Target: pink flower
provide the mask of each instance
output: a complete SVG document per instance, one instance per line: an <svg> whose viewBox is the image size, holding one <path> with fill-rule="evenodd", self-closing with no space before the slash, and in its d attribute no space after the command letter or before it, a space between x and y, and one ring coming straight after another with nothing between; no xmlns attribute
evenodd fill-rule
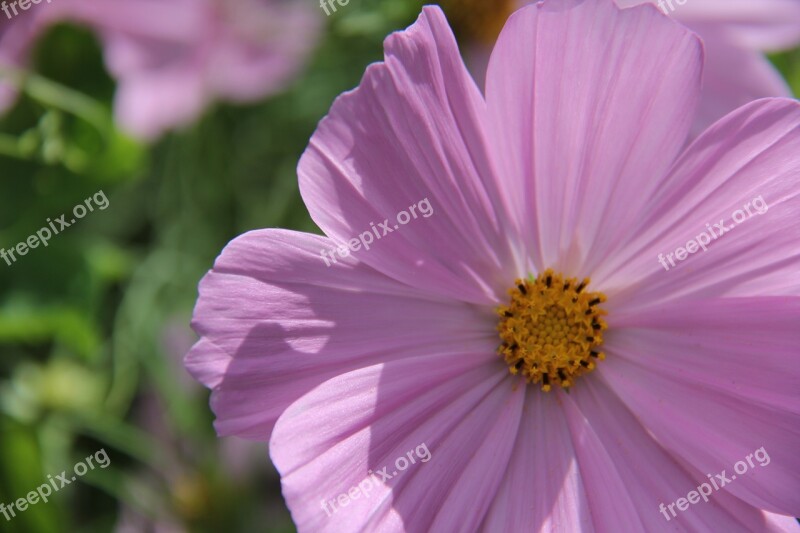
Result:
<svg viewBox="0 0 800 533"><path fill-rule="evenodd" d="M115 115L124 129L140 138L153 139L168 130L190 124L215 100L238 102L255 101L283 89L297 74L315 45L320 31L320 15L312 5L274 0L118 0L99 2L92 0L59 0L49 5L36 6L39 11L19 15L44 18L47 22L67 19L87 25L101 35L107 66L119 85L115 106Z"/></svg>
<svg viewBox="0 0 800 533"><path fill-rule="evenodd" d="M385 61L369 67L358 89L339 97L313 137L299 165L301 193L325 237L276 229L251 232L230 242L202 282L193 325L202 338L185 359L191 374L211 389L218 433L270 442L271 456L282 476L284 495L300 531L789 531L800 511L800 411L797 355L800 344L800 253L800 104L790 99L760 99L726 116L683 152L700 92L703 47L694 35L649 6L620 10L606 0L546 1L519 10L507 23L490 60L485 98L469 76L441 10L428 6L414 26L387 39ZM665 270L657 257L677 248L745 203L753 216L737 227ZM675 504L719 473L729 478L741 460L750 470L698 503ZM391 221L426 198L434 214L395 227ZM758 217L748 201L761 194L769 209ZM320 255L344 243L333 264ZM364 234L382 235L366 249ZM431 453L427 462L418 459L420 446ZM769 455L766 467L752 457Z"/></svg>

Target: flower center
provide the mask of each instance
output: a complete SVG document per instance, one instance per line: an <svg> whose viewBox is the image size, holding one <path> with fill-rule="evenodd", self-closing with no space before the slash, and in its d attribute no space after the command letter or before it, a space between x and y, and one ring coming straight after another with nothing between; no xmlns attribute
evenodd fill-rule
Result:
<svg viewBox="0 0 800 533"><path fill-rule="evenodd" d="M598 305L606 301L606 296L599 292L589 292L585 290L591 280L587 278L580 282L575 278L565 278L549 268L534 280L516 280L516 287L510 290L511 301L508 306L501 306L496 310L501 318L497 328L502 342L498 349L498 354L503 357L513 375L521 374L530 383L542 383L542 391L549 392L553 383L567 389L574 384L576 378L595 369L595 360L604 360L605 354L598 350L603 341L603 332L608 326L601 317L608 313Z"/></svg>

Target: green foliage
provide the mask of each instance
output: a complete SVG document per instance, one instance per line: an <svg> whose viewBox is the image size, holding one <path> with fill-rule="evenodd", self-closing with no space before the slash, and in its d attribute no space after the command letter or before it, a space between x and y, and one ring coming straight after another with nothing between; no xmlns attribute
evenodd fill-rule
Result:
<svg viewBox="0 0 800 533"><path fill-rule="evenodd" d="M271 468L263 445L250 446L215 437L206 392L185 375L180 360L195 338L188 327L199 281L223 246L236 235L255 228L285 227L317 232L298 194L295 165L317 123L338 94L356 86L367 64L381 59L384 35L413 22L419 3L356 1L327 20L327 32L306 72L290 89L268 101L248 106L217 105L190 129L168 135L153 146L140 145L116 130L111 113L114 85L104 68L99 44L89 32L68 26L54 28L38 43L36 67L22 81L22 94L14 109L0 121L0 246L9 250L102 189L111 203L106 210L97 210L9 266L0 259L0 500L8 504L100 448L107 450L113 466L93 471L45 503L38 503L8 523L0 516L4 531L109 531L121 520L182 525L193 531L294 531L281 497L277 475Z"/></svg>

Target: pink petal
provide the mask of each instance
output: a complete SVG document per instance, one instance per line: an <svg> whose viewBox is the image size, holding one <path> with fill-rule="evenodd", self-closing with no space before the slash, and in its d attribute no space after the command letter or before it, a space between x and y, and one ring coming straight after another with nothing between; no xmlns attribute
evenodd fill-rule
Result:
<svg viewBox="0 0 800 533"><path fill-rule="evenodd" d="M492 54L487 77L487 96L491 129L511 197L517 199L515 216L530 236L527 248L537 271L549 266L573 273L584 272L588 258L601 258L611 252L635 219L684 144L699 94L703 52L698 38L649 6L620 10L607 0L587 0L572 8L573 3L537 3L517 11L507 23Z"/></svg>
<svg viewBox="0 0 800 533"><path fill-rule="evenodd" d="M122 35L132 38L137 38L144 42L188 43L203 38L203 29L210 4L210 0L108 0L101 2L93 0L53 0L51 5L40 14L49 21L68 20L86 25L106 35Z"/></svg>
<svg viewBox="0 0 800 533"><path fill-rule="evenodd" d="M619 443L636 443L637 457L645 457L653 446L638 434L640 430L635 423L628 422L626 429L621 420L615 420L616 427L623 426L626 432L617 434L614 440L604 442L613 426L601 427L603 420L591 411L585 413L567 397L558 391L562 412L570 428L575 453L587 495L587 503L592 519L593 529L597 531L646 531L645 524L655 520L637 509L636 500L642 497L640 486L627 487L626 482L627 466L618 464L620 453L624 453L627 460L633 459ZM616 409L620 418L625 416L624 407L617 402ZM614 399L603 398L603 406L610 408ZM586 383L581 397L591 394ZM663 463L667 462L661 457L656 457ZM660 474L665 470L661 464Z"/></svg>
<svg viewBox="0 0 800 533"><path fill-rule="evenodd" d="M273 459L283 477L284 493L299 531L354 531L431 530L433 523L443 523L444 530L451 531L453 516L448 510L457 497L471 500L473 509L459 508L464 525L476 527L505 469L518 426L524 393L513 391L508 375L497 360L482 361L473 357L459 363L460 353L404 360L355 371L325 383L293 404L278 421L270 446ZM369 498L357 498L336 511L323 510L321 501L336 499L369 478L370 471L380 471L384 466L393 479L374 484ZM409 466L406 471L398 472L396 460L423 444L430 453L430 460ZM481 475L482 483L471 481ZM422 365L429 370L420 373ZM472 518L462 515L466 510Z"/></svg>
<svg viewBox="0 0 800 533"><path fill-rule="evenodd" d="M602 380L588 379L567 396L562 394L565 412L573 434L573 441L587 493L596 531L726 531L748 533L754 531L781 531L767 527L765 517L758 508L747 505L725 491L712 492L707 503L701 500L683 512L674 507L676 517L672 516L667 505L684 496L707 480L704 472L687 469L656 442L639 421L653 419L632 416L630 402L627 408ZM686 437L708 445L691 432ZM649 380L641 383L643 389L652 385ZM666 518L660 510L661 503L665 506ZM711 453L717 448L708 446Z"/></svg>
<svg viewBox="0 0 800 533"><path fill-rule="evenodd" d="M609 296L608 308L630 312L672 299L709 298L724 295L731 296L800 294L800 253L796 245L800 232L800 163L796 157L800 150L800 103L783 99L770 99L755 102L726 117L701 136L680 159L648 206L647 215L633 226L632 237L620 252L593 271L593 279ZM707 230L707 224L716 232L705 252L701 249L671 267L666 256ZM731 218L737 209L746 217L745 204L753 215L736 225ZM723 234L712 226L721 222L731 229ZM754 205L761 205L760 196L767 208L761 216ZM669 271L659 262L659 254L664 254Z"/></svg>
<svg viewBox="0 0 800 533"><path fill-rule="evenodd" d="M349 257L327 267L319 253L333 244L323 237L281 230L250 232L229 244L218 259L213 270L202 280L193 326L203 338L187 356L186 365L197 379L213 390L212 405L218 418L216 426L220 434L267 441L276 419L290 403L329 378L351 370L391 360L456 349L490 360L496 359L493 354L497 340L492 316L465 304L435 300L390 279Z"/></svg>
<svg viewBox="0 0 800 533"><path fill-rule="evenodd" d="M0 11L0 60L0 115L8 110L14 103L18 95L18 83L13 78L13 70L24 70L27 64L31 50L36 40L45 28L35 17L18 17L9 22L4 21L5 14Z"/></svg>
<svg viewBox="0 0 800 533"><path fill-rule="evenodd" d="M439 455L446 454L451 464L440 464L434 468L422 471L410 481L404 492L397 496L395 507L408 518L404 521L409 530L444 531L472 531L478 528L498 492L510 463L517 461L513 453L525 402L525 387L512 385L511 379L505 379L480 405L460 420L460 424L448 436L437 449ZM431 524L424 519L425 509L437 514ZM498 364L500 375L507 375L505 370ZM417 509L423 510L418 515Z"/></svg>
<svg viewBox="0 0 800 533"><path fill-rule="evenodd" d="M730 36L715 25L709 24L708 27L695 28L704 40L706 53L706 67L704 73L703 93L694 129L694 136L698 135L715 122L744 105L761 98L792 95L791 90L781 74L761 52L742 47L733 41Z"/></svg>
<svg viewBox="0 0 800 533"><path fill-rule="evenodd" d="M796 358L800 344L800 298L796 297L725 299L674 304L622 317L609 333L607 345L608 358L598 371L660 443L701 474L727 472L731 474L736 463L763 447L772 461L767 466L750 468L724 488L749 504L772 512L796 516L800 514L800 481L796 475L800 468L800 402L797 397L800 381Z"/></svg>
<svg viewBox="0 0 800 533"><path fill-rule="evenodd" d="M140 139L153 140L171 129L183 128L194 122L211 100L211 95L205 92L202 78L198 77L198 73L192 70L173 70L148 72L129 79L121 79L115 96L114 109L116 118L124 131Z"/></svg>
<svg viewBox="0 0 800 533"><path fill-rule="evenodd" d="M783 533L795 533L800 531L800 524L797 519L793 517L764 512L765 519L768 525L769 531L773 531Z"/></svg>
<svg viewBox="0 0 800 533"><path fill-rule="evenodd" d="M315 222L334 240L344 244L387 219L392 231L368 249L355 252L356 257L389 276L434 293L465 301L492 305L505 298L508 282L524 272L509 244L516 239L504 216L507 209L498 191L501 187L486 148L483 132L487 113L480 93L464 67L451 31L439 7L428 6L409 30L391 35L385 42L386 62L370 65L358 89L337 98L328 116L321 123L299 165L300 190ZM427 198L434 212L430 218L420 217L401 227L394 222L397 214Z"/></svg>
<svg viewBox="0 0 800 533"><path fill-rule="evenodd" d="M632 363L658 369L668 375L707 390L755 401L786 412L797 412L800 408L797 392L800 388L800 373L794 363L800 343L800 329L796 327L800 314L800 300L796 297L751 297L667 303L630 313L622 311L607 317L611 327L607 335L605 345L623 356L632 355ZM754 372L754 361L758 361L758 369Z"/></svg>
<svg viewBox="0 0 800 533"><path fill-rule="evenodd" d="M283 88L299 70L316 43L320 27L320 12L310 5L290 4L273 0L238 0L234 2L211 0L120 0L104 2L85 0L60 0L58 9L48 9L49 21L66 19L86 25L102 37L106 62L120 86L115 105L117 117L124 129L135 136L150 140L170 129L179 128L194 121L213 100L253 101L269 95Z"/></svg>
<svg viewBox="0 0 800 533"><path fill-rule="evenodd" d="M756 2L749 0L681 0L682 4L676 0L619 0L615 0L618 6L625 8L648 3L658 5L661 11L680 21L699 33L705 39L701 27L714 28L727 34L734 46L751 49L768 50L778 50L790 48L800 43L800 3L796 0L760 0Z"/></svg>
<svg viewBox="0 0 800 533"><path fill-rule="evenodd" d="M589 533L595 531L588 503L585 485L576 458L572 440L562 407L555 395L545 395L528 386L525 410L510 462L501 485L494 498L481 530L488 532L510 531L571 531Z"/></svg>
<svg viewBox="0 0 800 533"><path fill-rule="evenodd" d="M759 0L755 3L751 0L690 0L670 13L677 19L693 27L700 25L715 25L728 34L737 46L768 51L784 50L796 46L800 43L800 3L796 0Z"/></svg>
<svg viewBox="0 0 800 533"><path fill-rule="evenodd" d="M304 64L306 59L317 44L322 24L319 6L302 2L265 2L261 0L238 0L225 6L225 12L229 23L224 26L219 41L213 48L213 59L208 69L209 81L216 93L230 100L243 102L255 100L284 88Z"/></svg>

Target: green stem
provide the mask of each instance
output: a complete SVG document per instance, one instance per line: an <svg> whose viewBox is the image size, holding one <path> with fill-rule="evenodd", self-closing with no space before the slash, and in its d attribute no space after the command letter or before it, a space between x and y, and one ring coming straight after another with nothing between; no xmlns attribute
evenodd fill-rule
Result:
<svg viewBox="0 0 800 533"><path fill-rule="evenodd" d="M112 125L112 119L106 108L97 101L82 93L37 74L3 66L0 70L0 77L5 81L14 85L35 100L47 106L59 109L82 119L93 126L105 136L109 133Z"/></svg>

